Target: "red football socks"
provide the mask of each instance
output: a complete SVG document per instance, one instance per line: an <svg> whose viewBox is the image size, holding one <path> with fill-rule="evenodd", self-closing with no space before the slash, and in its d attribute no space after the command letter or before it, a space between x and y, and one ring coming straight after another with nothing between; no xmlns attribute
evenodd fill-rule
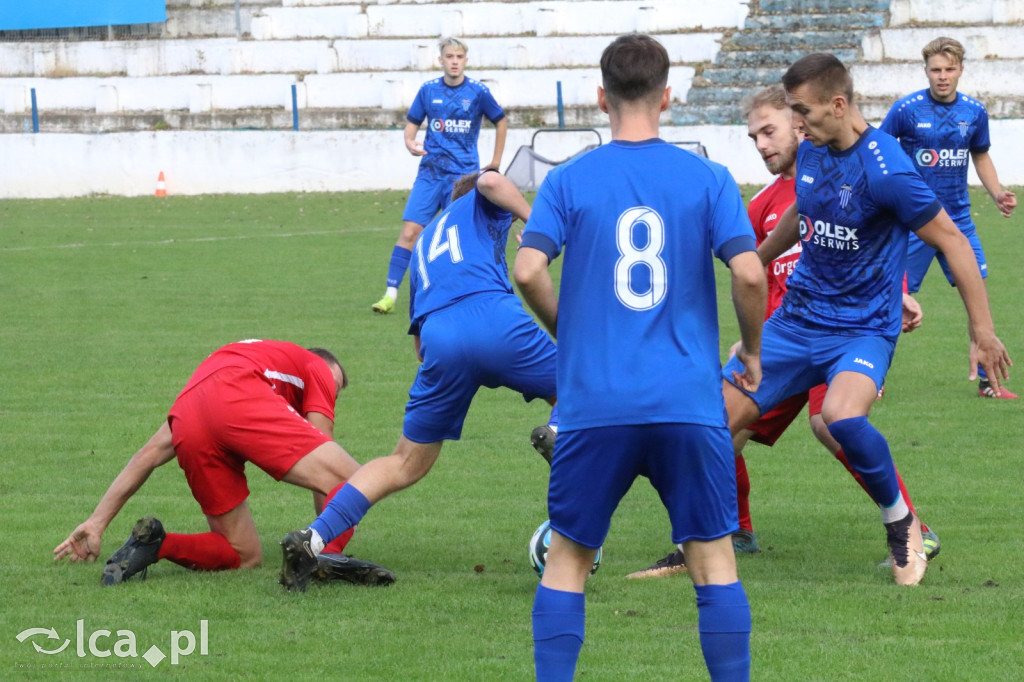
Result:
<svg viewBox="0 0 1024 682"><path fill-rule="evenodd" d="M214 532L197 534L181 534L167 533L159 551L158 558L166 559L191 570L212 571L237 569L241 563L241 557L224 536Z"/></svg>

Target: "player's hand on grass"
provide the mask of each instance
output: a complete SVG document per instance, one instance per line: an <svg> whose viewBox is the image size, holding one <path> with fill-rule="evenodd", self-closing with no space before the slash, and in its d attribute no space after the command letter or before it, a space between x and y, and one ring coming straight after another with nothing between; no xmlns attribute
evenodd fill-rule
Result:
<svg viewBox="0 0 1024 682"><path fill-rule="evenodd" d="M99 556L101 549L101 540L102 532L98 531L87 521L78 526L68 537L53 550L54 561L59 561L67 557L72 561L95 561Z"/></svg>
<svg viewBox="0 0 1024 682"><path fill-rule="evenodd" d="M902 323L902 330L904 333L912 331L920 326L923 318L923 311L919 303L909 293L903 293Z"/></svg>
<svg viewBox="0 0 1024 682"><path fill-rule="evenodd" d="M1017 204L1016 198L1014 193L1010 191L1003 191L996 199L996 204L1003 217L1009 218Z"/></svg>
<svg viewBox="0 0 1024 682"><path fill-rule="evenodd" d="M969 357L970 368L969 373L969 382L977 379L978 373L977 369L979 365L984 369L992 389L997 397L1001 392L1001 386L1002 382L1009 379L1009 368L1013 363L1000 339L993 334L971 339Z"/></svg>

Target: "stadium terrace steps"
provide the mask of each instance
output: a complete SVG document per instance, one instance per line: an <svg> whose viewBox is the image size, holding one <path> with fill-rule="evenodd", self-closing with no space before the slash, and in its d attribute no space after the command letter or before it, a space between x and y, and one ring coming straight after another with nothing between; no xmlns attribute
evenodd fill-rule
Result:
<svg viewBox="0 0 1024 682"><path fill-rule="evenodd" d="M833 0L760 0L760 12L770 13L774 12L829 13L837 11L837 3ZM853 12L884 12L889 10L890 0L845 0L841 5L842 11Z"/></svg>
<svg viewBox="0 0 1024 682"><path fill-rule="evenodd" d="M921 25L944 26L1019 23L1024 21L1024 0L973 0L969 3L958 0L892 0L889 9L890 20L889 26Z"/></svg>
<svg viewBox="0 0 1024 682"><path fill-rule="evenodd" d="M829 52L848 64L856 63L860 58L865 33L885 25L888 0L851 0L845 4L842 12L836 12L830 0L763 0L758 4L752 4L743 28L726 37L714 63L705 66L693 82L685 103L672 108L672 120L678 124L726 124L742 122L741 101L744 95L768 84L777 82L788 65L810 52Z"/></svg>
<svg viewBox="0 0 1024 682"><path fill-rule="evenodd" d="M241 41L231 38L198 38L137 41L36 42L0 43L0 63L4 77L130 76L135 77L209 74L214 75L243 75L265 73L290 73L379 72L408 70L430 72L438 65L436 39L291 40ZM604 36L567 36L556 39L529 37L472 39L471 73L479 69L536 69L593 67L607 42ZM723 36L721 32L672 33L660 36L673 64L695 64L714 60Z"/></svg>
<svg viewBox="0 0 1024 682"><path fill-rule="evenodd" d="M438 76L435 39L445 32L465 36L471 45L469 74L491 87L508 113L511 126L557 125L556 84L561 81L564 121L569 126L606 125L605 116L595 107L596 61L610 37L633 29L654 34L670 54L674 101L666 117L676 125L741 123L740 98L750 90L778 80L788 65L810 51L832 52L852 67L862 108L869 120L881 118L896 97L922 87L920 47L939 32L961 39L968 51L966 91L984 101L993 117L1024 116L1023 82L1005 75L1024 72L1024 41L1019 40L1024 14L1024 0L977 0L964 10L958 0L849 0L837 11L833 0L646 0L487 0L473 3L438 0L242 0L237 25L233 0L169 0L167 24L149 24L99 36L92 32L46 39L38 36L0 43L0 132L21 132L29 126L30 89L36 87L42 130L69 132L169 128L291 127L291 86L295 84L302 129L401 127L409 103L423 80Z"/></svg>
<svg viewBox="0 0 1024 682"><path fill-rule="evenodd" d="M724 3L707 3L700 0L650 0L643 2L628 0L545 1L541 2L464 2L460 3L333 5L269 7L253 15L251 27L253 37L259 40L326 37L407 37L453 35L467 36L568 35L616 35L630 31L657 33L714 28L735 28L741 26L746 13L745 5L734 0Z"/></svg>
<svg viewBox="0 0 1024 682"><path fill-rule="evenodd" d="M1024 59L1024 27L1018 25L954 26L918 28L885 28L865 34L862 47L864 62L897 61L922 62L921 49L926 43L940 34L957 39L964 45L966 52L965 66L969 74L976 62L991 59Z"/></svg>

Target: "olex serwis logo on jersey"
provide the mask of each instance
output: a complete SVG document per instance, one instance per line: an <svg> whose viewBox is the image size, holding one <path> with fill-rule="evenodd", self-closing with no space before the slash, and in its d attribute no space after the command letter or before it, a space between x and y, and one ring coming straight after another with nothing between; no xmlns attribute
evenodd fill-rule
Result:
<svg viewBox="0 0 1024 682"><path fill-rule="evenodd" d="M441 133L456 134L469 134L472 127L472 121L465 119L432 119L429 124L432 131Z"/></svg>
<svg viewBox="0 0 1024 682"><path fill-rule="evenodd" d="M915 160L918 165L924 167L962 167L967 165L968 161L969 153L967 149L917 149L914 155Z"/></svg>
<svg viewBox="0 0 1024 682"><path fill-rule="evenodd" d="M848 227L821 220L814 220L805 215L799 214L799 221L800 241L821 247L838 251L854 251L859 250L859 243L857 235L857 228Z"/></svg>

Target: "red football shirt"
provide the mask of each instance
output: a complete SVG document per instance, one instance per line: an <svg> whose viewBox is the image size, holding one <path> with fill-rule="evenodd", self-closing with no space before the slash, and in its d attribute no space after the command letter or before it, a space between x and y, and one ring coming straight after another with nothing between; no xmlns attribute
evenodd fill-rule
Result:
<svg viewBox="0 0 1024 682"><path fill-rule="evenodd" d="M262 340L245 340L221 347L200 364L181 393L183 394L216 371L227 367L250 368L263 377L271 384L275 393L280 394L301 416L313 411L323 414L333 421L337 391L333 375L325 360L302 347L289 342Z"/></svg>
<svg viewBox="0 0 1024 682"><path fill-rule="evenodd" d="M748 215L755 232L757 244L760 245L777 224L779 219L784 212L795 200L795 178L785 179L780 175L771 183L760 191L751 201L748 207ZM780 306L787 289L786 283L789 275L793 272L801 253L801 245L798 239L796 244L770 263L767 268L768 295L766 319Z"/></svg>

